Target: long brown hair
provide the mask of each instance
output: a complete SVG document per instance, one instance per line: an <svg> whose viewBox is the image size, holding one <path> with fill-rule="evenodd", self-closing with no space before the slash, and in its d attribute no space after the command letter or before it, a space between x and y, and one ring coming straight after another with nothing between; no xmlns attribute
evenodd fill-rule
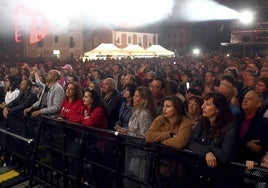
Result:
<svg viewBox="0 0 268 188"><path fill-rule="evenodd" d="M186 110L184 105L180 98L175 95L171 95L167 96L163 98L163 102L166 101L170 101L172 102L175 109L176 115L177 113L177 118L175 124L180 124L182 121L183 117L184 117L188 116L186 114Z"/></svg>
<svg viewBox="0 0 268 188"><path fill-rule="evenodd" d="M69 82L71 83L67 83L66 87L66 89L68 85L72 84L74 87L75 92L74 97L74 101L79 100L77 99L82 99L82 90L80 84L77 82Z"/></svg>
<svg viewBox="0 0 268 188"><path fill-rule="evenodd" d="M136 91L140 94L141 98L145 100L145 102L143 106L142 105L142 109L146 109L147 108L151 113L154 119L155 115L156 117L155 107L151 91L148 88L144 86L141 86L137 88L136 88L135 92Z"/></svg>

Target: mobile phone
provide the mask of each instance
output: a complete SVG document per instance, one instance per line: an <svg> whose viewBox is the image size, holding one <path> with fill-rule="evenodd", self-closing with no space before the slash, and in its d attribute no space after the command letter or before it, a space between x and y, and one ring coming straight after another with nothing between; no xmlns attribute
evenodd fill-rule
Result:
<svg viewBox="0 0 268 188"><path fill-rule="evenodd" d="M191 87L190 86L189 82L186 82L186 86L187 90Z"/></svg>

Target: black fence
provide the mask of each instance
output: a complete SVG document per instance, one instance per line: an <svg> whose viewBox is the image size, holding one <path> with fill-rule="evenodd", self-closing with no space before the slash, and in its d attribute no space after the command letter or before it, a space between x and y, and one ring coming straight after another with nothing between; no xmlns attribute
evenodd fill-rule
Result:
<svg viewBox="0 0 268 188"><path fill-rule="evenodd" d="M46 187L77 187L124 188L157 187L155 188L194 187L253 187L261 185L265 185L268 180L267 176L268 170L263 168L256 168L251 171L247 171L244 164L232 162L233 163L219 163L216 168L209 168L206 166L205 159L193 154L188 150L179 150L159 144L150 144L141 139L122 134L108 130L82 126L83 125L67 122L56 116L42 117L37 120L22 118L15 118L13 114L6 120L1 122L2 126L0 130L2 154L15 158L20 167L24 168L28 178L30 188L39 185Z"/></svg>

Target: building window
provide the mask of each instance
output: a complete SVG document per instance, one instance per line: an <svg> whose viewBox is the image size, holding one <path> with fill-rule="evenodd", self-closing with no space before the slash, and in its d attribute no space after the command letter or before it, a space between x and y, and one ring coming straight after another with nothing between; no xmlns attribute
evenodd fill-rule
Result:
<svg viewBox="0 0 268 188"><path fill-rule="evenodd" d="M116 42L117 43L119 44L120 42L120 37L117 37Z"/></svg>
<svg viewBox="0 0 268 188"><path fill-rule="evenodd" d="M149 46L153 45L152 44L152 40L153 39L149 38Z"/></svg>
<svg viewBox="0 0 268 188"><path fill-rule="evenodd" d="M183 32L180 32L180 38L183 38Z"/></svg>
<svg viewBox="0 0 268 188"><path fill-rule="evenodd" d="M59 38L58 35L55 35L54 38L54 43L58 43L59 42Z"/></svg>
<svg viewBox="0 0 268 188"><path fill-rule="evenodd" d="M141 46L142 41L140 36L139 38L138 36L138 44Z"/></svg>
<svg viewBox="0 0 268 188"><path fill-rule="evenodd" d="M100 45L99 44L99 37L95 37L94 40L94 46Z"/></svg>
<svg viewBox="0 0 268 188"><path fill-rule="evenodd" d="M173 44L173 48L176 49L177 47L177 43L175 41Z"/></svg>
<svg viewBox="0 0 268 188"><path fill-rule="evenodd" d="M69 45L70 48L74 48L75 44L74 39L75 38L71 36L70 38Z"/></svg>
<svg viewBox="0 0 268 188"><path fill-rule="evenodd" d="M183 48L183 43L181 41L179 44L179 48Z"/></svg>
<svg viewBox="0 0 268 188"><path fill-rule="evenodd" d="M70 59L73 59L74 57L74 53L70 53Z"/></svg>
<svg viewBox="0 0 268 188"><path fill-rule="evenodd" d="M128 36L128 43L131 43L131 36Z"/></svg>

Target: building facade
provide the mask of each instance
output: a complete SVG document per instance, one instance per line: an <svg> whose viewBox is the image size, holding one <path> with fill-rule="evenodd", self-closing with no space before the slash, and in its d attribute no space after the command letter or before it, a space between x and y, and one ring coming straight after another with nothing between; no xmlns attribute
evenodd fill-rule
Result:
<svg viewBox="0 0 268 188"><path fill-rule="evenodd" d="M232 23L232 27L230 43L224 43L220 45L222 45L222 49L227 53L232 53L233 55L248 56L268 56L268 22L258 22L254 24L250 25L243 25L237 21Z"/></svg>
<svg viewBox="0 0 268 188"><path fill-rule="evenodd" d="M138 32L128 31L124 29L121 29L113 28L107 25L108 26L97 27L91 30L86 31L84 35L85 37L84 36L85 51L89 51L93 49L102 43L111 43L115 45L120 48L124 48L128 46L130 44L137 44L145 49L151 46L152 45L158 44L158 34L154 33L144 32Z"/></svg>
<svg viewBox="0 0 268 188"><path fill-rule="evenodd" d="M161 26L159 30L159 43L164 47L170 50L175 52L178 55L184 55L189 53L191 40L192 39L191 34L191 25L193 24L183 24L173 23L169 23Z"/></svg>

